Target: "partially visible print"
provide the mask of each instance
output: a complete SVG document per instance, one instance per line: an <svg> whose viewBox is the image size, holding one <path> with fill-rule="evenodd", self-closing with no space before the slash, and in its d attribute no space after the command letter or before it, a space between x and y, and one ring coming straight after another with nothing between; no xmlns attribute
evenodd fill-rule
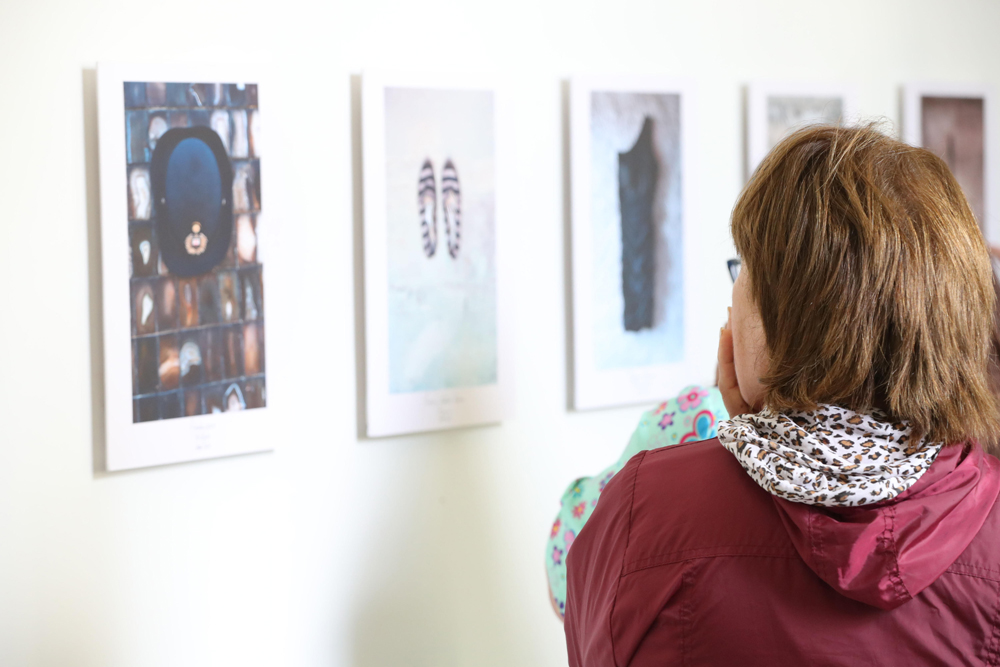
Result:
<svg viewBox="0 0 1000 667"><path fill-rule="evenodd" d="M819 124L835 124L840 122L844 115L844 103L842 97L832 96L818 96L768 95L766 104L767 126L767 139L766 152L770 150L791 133L808 125Z"/></svg>
<svg viewBox="0 0 1000 667"><path fill-rule="evenodd" d="M259 143L260 135L256 84L125 82L125 124L131 281L133 422L152 421L265 406L263 283L257 232L261 220Z"/></svg>
<svg viewBox="0 0 1000 667"><path fill-rule="evenodd" d="M982 227L985 220L985 166L984 98L922 96L920 100L921 114L921 145L945 160L962 188L977 219Z"/></svg>

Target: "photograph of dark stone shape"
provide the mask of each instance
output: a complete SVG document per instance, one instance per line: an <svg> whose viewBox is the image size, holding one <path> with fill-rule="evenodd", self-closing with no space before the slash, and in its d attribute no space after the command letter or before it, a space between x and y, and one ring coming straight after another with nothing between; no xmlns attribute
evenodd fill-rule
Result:
<svg viewBox="0 0 1000 667"><path fill-rule="evenodd" d="M622 284L624 304L623 323L626 331L637 331L653 326L655 271L655 232L653 211L656 186L659 172L659 164L653 145L654 124L652 118L646 117L635 144L628 152L619 154L619 191L622 239Z"/></svg>
<svg viewBox="0 0 1000 667"><path fill-rule="evenodd" d="M134 422L186 417L266 406L263 293L264 282L256 232L261 211L258 90L255 84L151 82L124 83L129 247Z"/></svg>
<svg viewBox="0 0 1000 667"><path fill-rule="evenodd" d="M985 224L985 157L984 98L958 97L941 97L923 96L920 101L921 109L921 130L922 146L932 151L946 162L958 181L981 227Z"/></svg>
<svg viewBox="0 0 1000 667"><path fill-rule="evenodd" d="M681 101L678 93L649 93L599 90L590 92L590 164L589 183L591 242L591 307L594 365L600 371L675 363L684 358L683 210L682 191Z"/></svg>

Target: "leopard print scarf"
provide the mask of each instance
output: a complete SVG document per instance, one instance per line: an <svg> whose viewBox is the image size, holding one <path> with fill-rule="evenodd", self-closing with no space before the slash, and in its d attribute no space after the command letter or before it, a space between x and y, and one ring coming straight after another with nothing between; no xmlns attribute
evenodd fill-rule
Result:
<svg viewBox="0 0 1000 667"><path fill-rule="evenodd" d="M896 497L915 483L934 461L942 445L913 439L906 422L892 422L888 416L878 411L868 415L831 405L821 405L818 409L804 412L775 413L767 409L755 414L744 414L718 424L718 437L724 447L732 453L757 484L773 495L795 502L830 507L850 507L867 505Z"/></svg>

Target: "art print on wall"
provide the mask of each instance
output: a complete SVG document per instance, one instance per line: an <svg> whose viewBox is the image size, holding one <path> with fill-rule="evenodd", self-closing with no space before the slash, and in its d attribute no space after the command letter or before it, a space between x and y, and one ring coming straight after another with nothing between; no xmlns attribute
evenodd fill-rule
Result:
<svg viewBox="0 0 1000 667"><path fill-rule="evenodd" d="M994 194L992 179L994 160L990 125L988 121L992 96L989 88L982 86L935 84L911 84L904 89L904 139L910 144L926 148L942 158L948 165L962 189L987 239L996 242L996 222L993 210Z"/></svg>
<svg viewBox="0 0 1000 667"><path fill-rule="evenodd" d="M759 82L749 86L747 113L748 144L747 149L747 177L753 172L767 153L784 138L796 130L815 124L841 124L849 121L855 112L855 96L852 88L843 87L790 83Z"/></svg>
<svg viewBox="0 0 1000 667"><path fill-rule="evenodd" d="M574 407L581 409L650 401L673 394L686 384L710 378L700 320L690 314L704 302L700 269L692 259L694 219L691 184L692 122L692 90L688 84L656 80L576 78L571 90L574 383Z"/></svg>
<svg viewBox="0 0 1000 667"><path fill-rule="evenodd" d="M270 449L259 428L267 407L263 249L259 241L263 230L261 86L252 73L111 65L98 68L103 240L107 434L106 467L114 470Z"/></svg>
<svg viewBox="0 0 1000 667"><path fill-rule="evenodd" d="M497 135L498 95L493 88L466 81L430 81L369 75L364 78L363 105L365 206L365 234L367 435L379 436L499 421L506 413L511 372L504 366L505 344L500 269L501 224L498 212L499 143Z"/></svg>

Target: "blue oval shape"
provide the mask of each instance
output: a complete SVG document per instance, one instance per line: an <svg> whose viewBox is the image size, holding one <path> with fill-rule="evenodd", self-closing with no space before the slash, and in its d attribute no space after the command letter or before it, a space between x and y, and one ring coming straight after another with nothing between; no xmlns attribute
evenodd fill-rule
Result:
<svg viewBox="0 0 1000 667"><path fill-rule="evenodd" d="M182 236L189 232L194 221L200 222L204 233L210 237L218 227L222 194L222 184L217 161L212 149L203 141L189 136L178 143L168 158L165 176L165 194L172 224L182 228L175 230Z"/></svg>

